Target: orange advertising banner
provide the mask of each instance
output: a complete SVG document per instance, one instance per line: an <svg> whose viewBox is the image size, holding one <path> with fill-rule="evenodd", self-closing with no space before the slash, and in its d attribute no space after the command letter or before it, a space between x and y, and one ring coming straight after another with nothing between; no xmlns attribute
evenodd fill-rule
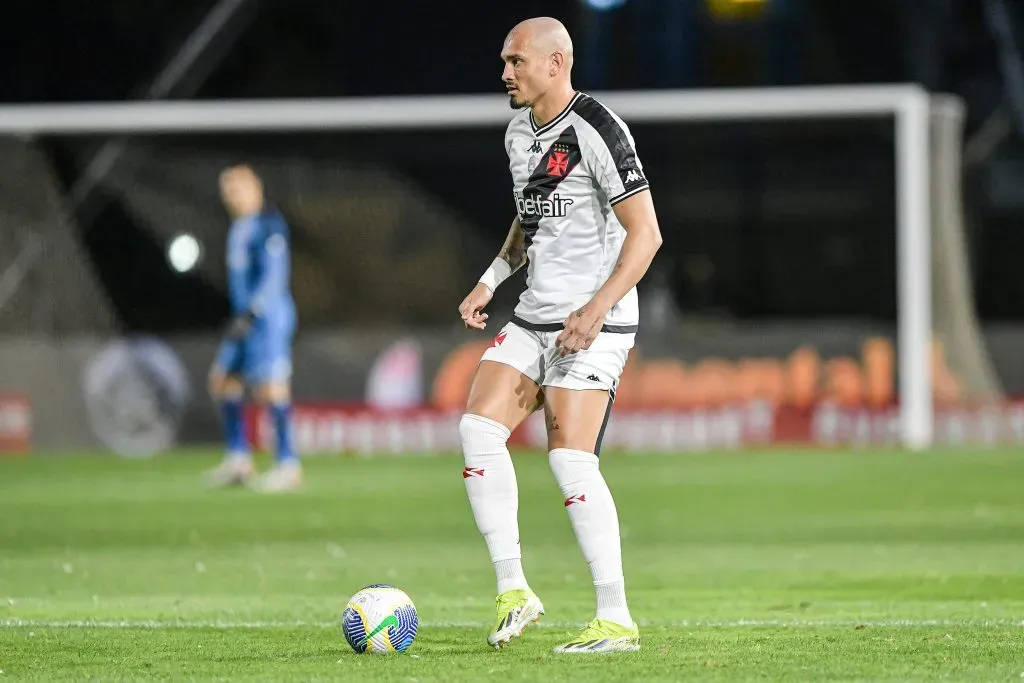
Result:
<svg viewBox="0 0 1024 683"><path fill-rule="evenodd" d="M30 452L32 436L32 412L30 400L25 396L0 394L0 455L7 454L24 454Z"/></svg>
<svg viewBox="0 0 1024 683"><path fill-rule="evenodd" d="M753 400L715 407L684 409L613 409L604 437L603 450L635 453L678 452L797 446L825 448L899 446L899 407L847 407L835 402L821 402L809 407L796 407ZM460 446L459 422L462 412L424 408L383 411L355 404L327 403L298 403L293 413L295 446L300 453L317 454L373 455L459 452ZM937 445L967 445L1024 444L1024 401L1015 401L993 406L964 406L940 408L936 413L935 438ZM538 411L512 434L509 443L511 449L542 451L547 447L543 415ZM267 414L252 408L248 419L252 441L264 453L273 448L273 427Z"/></svg>

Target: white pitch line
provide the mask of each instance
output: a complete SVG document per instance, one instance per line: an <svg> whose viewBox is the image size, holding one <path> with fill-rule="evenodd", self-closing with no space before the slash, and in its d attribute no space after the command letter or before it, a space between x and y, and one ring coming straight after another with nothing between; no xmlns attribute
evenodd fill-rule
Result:
<svg viewBox="0 0 1024 683"><path fill-rule="evenodd" d="M686 620L640 621L639 626L657 628L750 628L767 627L790 628L839 627L892 628L935 627L1024 627L1024 620L1013 619L989 620L923 619L865 619L861 620L843 619L832 620L826 619L740 619L736 620ZM0 620L0 628L131 629L228 629L275 630L293 628L313 628L324 629L340 627L340 622L310 621L178 620L56 620L7 618ZM420 628L486 628L491 622L473 621L420 622ZM579 628L584 622L566 622L540 621L536 626L547 628Z"/></svg>

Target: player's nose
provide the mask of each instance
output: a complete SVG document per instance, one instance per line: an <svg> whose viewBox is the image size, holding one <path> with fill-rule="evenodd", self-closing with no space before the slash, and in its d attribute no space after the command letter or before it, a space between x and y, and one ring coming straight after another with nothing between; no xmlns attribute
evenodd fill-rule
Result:
<svg viewBox="0 0 1024 683"><path fill-rule="evenodd" d="M514 76L512 67L510 64L506 63L502 73L502 79L506 86L511 84Z"/></svg>

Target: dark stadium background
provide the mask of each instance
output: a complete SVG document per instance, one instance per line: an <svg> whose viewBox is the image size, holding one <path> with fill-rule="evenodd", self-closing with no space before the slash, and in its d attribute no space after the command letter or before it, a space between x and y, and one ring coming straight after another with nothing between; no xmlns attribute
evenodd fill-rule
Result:
<svg viewBox="0 0 1024 683"><path fill-rule="evenodd" d="M966 110L961 160L932 161L962 183L962 191L934 193L932 212L965 243L943 253L965 256L959 296L940 286L950 266L933 267L934 315L947 352L932 374L942 398L964 408L982 396L1024 396L1023 232L1024 85L1020 4L1006 0L744 0L628 0L603 13L592 6L616 0L361 3L332 0L159 0L142 2L8 1L0 25L0 104L117 101L145 98L210 12L233 2L238 8L191 65L164 82L166 98L207 100L480 94L501 95L499 48L510 27L523 18L548 13L566 22L576 47L575 85L589 91L915 83L934 93L956 95ZM468 381L453 358L483 338L467 334L452 312L503 240L514 209L500 125L471 128L247 133L0 137L9 162L0 168L0 269L17 260L34 235L65 236L0 307L0 388L30 405L36 448L98 446L82 391L56 390L121 340L154 337L174 351L193 390L176 433L180 443L210 443L219 437L218 417L202 390L227 314L222 251L228 221L217 196L216 175L224 163L247 160L258 167L293 230L293 286L300 322L296 339L295 392L300 402L367 402L375 373L394 353L412 353L417 362L398 383L412 402L447 411L461 405ZM898 398L896 216L894 116L631 124L652 188L665 243L640 287L642 331L616 400L619 411L748 401L763 360L775 369L808 355L818 369L808 401L840 401L851 411L881 411L873 439L892 440L887 425ZM207 251L196 267L179 273L167 252L176 233L194 234ZM78 195L86 167L105 144L123 143L121 155L90 192ZM507 318L525 281L519 272L490 304L492 321ZM808 404L796 431L804 437L811 424Z"/></svg>
<svg viewBox="0 0 1024 683"><path fill-rule="evenodd" d="M522 17L547 13L564 19L581 47L589 25L581 1L508 2L391 2L384 13L377 4L318 0L252 0L227 32L226 48L216 50L185 78L171 97L234 98L306 97L497 92L500 88L498 50L507 29ZM686 144L716 146L715 154L734 168L747 216L742 228L726 237L713 223L672 222L668 206L665 260L678 266L667 276L678 301L686 307L721 309L738 316L799 317L834 315L891 320L895 309L891 203L880 201L869 214L827 224L822 216L817 237L760 211L767 190L760 162L777 153L772 136L793 135L795 125L753 134L749 126L712 126L702 134L687 134ZM968 131L974 130L1004 99L997 54L984 24L980 3L957 2L955 34L933 58L908 58L900 34L914 3L871 0L856 3L806 2L793 2L787 36L794 40L789 64L771 70L736 30L710 25L700 34L695 86L882 82L939 79L931 85L969 98ZM56 0L16 0L5 4L4 13L18 21L0 21L0 100L13 103L137 98L181 42L215 3L208 0L79 3ZM82 216L87 245L127 328L154 331L219 326L225 313L223 293L167 270L162 248L127 218L116 197L107 196ZM1020 211L987 192L995 174L1013 173L1012 163L1002 161L968 174L970 231L980 313L987 319L1024 319L1024 298L1005 294L1024 289L1024 271L1016 263L1024 245L1017 223ZM347 151L351 156L392 154L395 162L449 202L462 204L480 225L491 223L493 188L506 184L498 144L474 135L446 138L440 154L462 157L466 172L455 180L402 153L399 141L373 136ZM823 132L821 143L809 142L798 148L810 169L842 152L846 161L830 169L828 182L874 184L880 197L891 197L891 151L887 127L867 124ZM602 88L635 88L648 70L635 60L636 40L650 40L655 29L636 32L622 9L624 26L608 45L610 70ZM682 272L687 257L709 253L723 279L713 292L695 292ZM69 140L52 138L46 142L67 184L81 171L68 159ZM671 173L687 179L686 159L661 157L651 148L646 157L662 179ZM144 287L123 267L126 262L145 263L152 274ZM813 254L844 252L841 273ZM309 141L280 138L260 145L282 145L294 150ZM1015 160L1019 143L1011 140L1006 153ZM580 68L579 87L591 88Z"/></svg>

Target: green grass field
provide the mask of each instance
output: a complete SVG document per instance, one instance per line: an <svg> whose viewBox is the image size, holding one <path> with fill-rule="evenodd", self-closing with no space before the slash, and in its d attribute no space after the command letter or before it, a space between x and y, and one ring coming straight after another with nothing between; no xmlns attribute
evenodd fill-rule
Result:
<svg viewBox="0 0 1024 683"><path fill-rule="evenodd" d="M493 612L495 577L470 513L457 455L395 459L308 459L308 486L303 493L269 498L244 490L210 492L200 487L200 472L216 461L216 454L180 454L141 462L94 456L0 460L0 667L2 680L339 680L348 681L951 680L1020 681L1024 669L1024 456L1011 450L921 454L776 452L657 456L605 454L603 466L620 509L628 595L644 641L639 654L562 658L549 651L593 615L593 590L544 456L517 457L525 570L548 611L545 621L503 651L490 651L484 640ZM408 654L387 657L355 655L343 641L337 619L350 593L373 582L394 583L409 592L420 610L421 632Z"/></svg>

